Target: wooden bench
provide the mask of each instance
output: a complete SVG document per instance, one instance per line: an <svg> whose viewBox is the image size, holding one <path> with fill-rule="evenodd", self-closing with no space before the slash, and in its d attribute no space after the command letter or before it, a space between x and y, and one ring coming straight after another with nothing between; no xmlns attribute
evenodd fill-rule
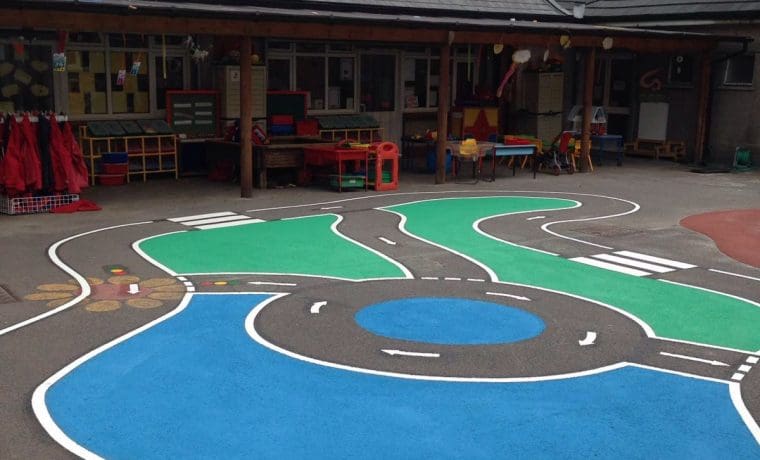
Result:
<svg viewBox="0 0 760 460"><path fill-rule="evenodd" d="M624 145L624 153L628 155L632 154L636 155L647 156L657 159L660 149L664 148L666 141L645 139L636 139L635 141L626 143Z"/></svg>
<svg viewBox="0 0 760 460"><path fill-rule="evenodd" d="M685 155L685 142L681 141L666 141L664 145L656 148L656 153L655 158L670 158L674 160L678 160L682 159Z"/></svg>

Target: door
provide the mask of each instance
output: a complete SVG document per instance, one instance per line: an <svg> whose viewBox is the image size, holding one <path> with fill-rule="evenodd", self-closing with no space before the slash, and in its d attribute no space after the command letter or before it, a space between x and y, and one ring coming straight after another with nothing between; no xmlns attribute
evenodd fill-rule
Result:
<svg viewBox="0 0 760 460"><path fill-rule="evenodd" d="M631 55L624 54L602 55L597 60L595 70L593 96L593 105L602 105L607 113L608 121L607 132L611 134L621 134L626 139L630 139L633 127L632 107L634 103L634 84L633 59Z"/></svg>

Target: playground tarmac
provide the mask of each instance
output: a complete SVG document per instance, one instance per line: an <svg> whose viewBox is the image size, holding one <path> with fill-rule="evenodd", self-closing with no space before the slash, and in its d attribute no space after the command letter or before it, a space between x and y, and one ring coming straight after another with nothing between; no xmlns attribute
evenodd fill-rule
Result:
<svg viewBox="0 0 760 460"><path fill-rule="evenodd" d="M760 171L698 175L682 164L629 158L621 168L609 162L590 173L533 176L528 170L499 170L495 182L433 184L433 175L402 173L398 191L383 192L357 190L340 193L318 186L255 190L253 198L242 200L238 184L211 182L202 177L167 179L85 190L81 197L99 204L101 211L66 214L0 215L0 459L55 458L239 457L282 458L390 457L488 458L509 448L516 457L665 456L760 458L760 334L760 261ZM206 376L228 372L228 392L189 406L190 395L212 395L217 385ZM292 387L278 389L262 401L258 395L278 385L272 376L299 387L304 383L325 393L324 400ZM640 263L621 273L603 267L636 253ZM573 426L561 441L540 439L560 426ZM510 421L488 408L496 401L509 402ZM235 371L225 358L235 363L263 363L260 370ZM223 300L233 306L224 315L193 317L218 308ZM524 426L505 435L490 430L500 423ZM250 355L231 353L251 341L262 345ZM429 318L436 307L448 309L450 322ZM385 428L360 430L362 416ZM230 394L250 384L253 392L237 400ZM247 225L212 228L220 218ZM483 420L483 426L460 418L463 411ZM228 330L221 318L246 326ZM220 337L219 349L200 349ZM592 394L619 402L611 408ZM239 440L253 436L261 443L252 446ZM504 326L492 335L482 335L497 324ZM186 388L188 381L206 382L203 386ZM441 398L426 406L427 394ZM222 414L243 412L240 420ZM203 429L188 423L198 417ZM311 423L324 430L304 430ZM410 399L393 399L399 391Z"/></svg>

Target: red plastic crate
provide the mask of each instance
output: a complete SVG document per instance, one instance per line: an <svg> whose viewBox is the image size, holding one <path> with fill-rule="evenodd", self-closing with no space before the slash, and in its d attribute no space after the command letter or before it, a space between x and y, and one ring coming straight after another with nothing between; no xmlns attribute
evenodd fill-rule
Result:
<svg viewBox="0 0 760 460"><path fill-rule="evenodd" d="M126 175L122 174L106 174L97 176L98 182L101 185L111 186L116 185L121 185L125 184L126 179Z"/></svg>
<svg viewBox="0 0 760 460"><path fill-rule="evenodd" d="M105 163L102 165L103 173L107 175L123 175L128 173L128 163L115 163L111 164L109 163Z"/></svg>

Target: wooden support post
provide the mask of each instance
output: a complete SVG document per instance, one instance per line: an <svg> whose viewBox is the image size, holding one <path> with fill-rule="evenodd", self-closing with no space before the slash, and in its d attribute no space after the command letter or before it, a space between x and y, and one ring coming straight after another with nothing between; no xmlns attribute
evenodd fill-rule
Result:
<svg viewBox="0 0 760 460"><path fill-rule="evenodd" d="M451 46L448 44L441 46L440 55L440 70L438 94L437 129L436 160L436 167L435 184L441 184L445 183L446 175L446 153L447 143L448 121L450 85L450 56Z"/></svg>
<svg viewBox="0 0 760 460"><path fill-rule="evenodd" d="M249 36L241 37L240 54L240 144L241 142L240 167L241 198L252 198L253 180L252 124L252 90L251 86L252 72L252 61L251 57L252 51L252 42Z"/></svg>
<svg viewBox="0 0 760 460"><path fill-rule="evenodd" d="M698 164L703 162L704 158L704 149L706 141L709 118L709 99L711 71L710 56L706 53L701 54L700 77L700 82L698 100L698 116L695 137L695 149L694 162Z"/></svg>
<svg viewBox="0 0 760 460"><path fill-rule="evenodd" d="M593 102L593 89L595 69L595 48L591 48L586 52L585 73L584 96L584 110L582 130L581 157L581 171L593 171L590 157L591 149L591 122Z"/></svg>

